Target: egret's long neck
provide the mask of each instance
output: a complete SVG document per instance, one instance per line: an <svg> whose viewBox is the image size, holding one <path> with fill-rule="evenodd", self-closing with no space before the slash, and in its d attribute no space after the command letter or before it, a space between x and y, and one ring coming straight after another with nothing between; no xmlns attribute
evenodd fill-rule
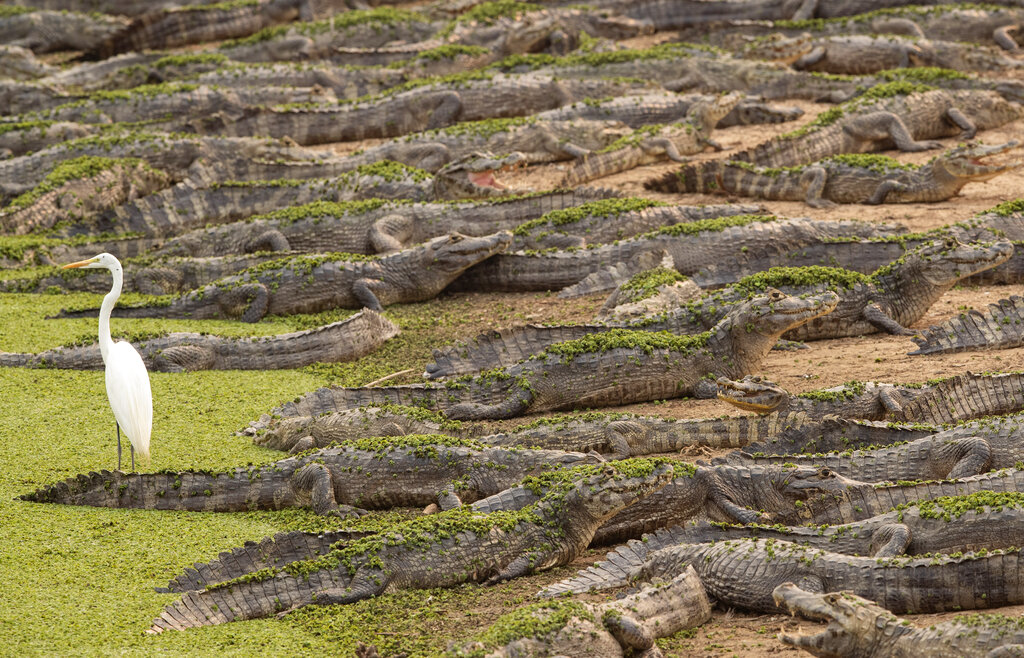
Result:
<svg viewBox="0 0 1024 658"><path fill-rule="evenodd" d="M120 268L111 270L112 276L112 286L111 290L104 298L100 309L98 334L102 360L106 363L107 357L113 343L110 332L109 322L112 311L121 293L123 280L122 272Z"/></svg>

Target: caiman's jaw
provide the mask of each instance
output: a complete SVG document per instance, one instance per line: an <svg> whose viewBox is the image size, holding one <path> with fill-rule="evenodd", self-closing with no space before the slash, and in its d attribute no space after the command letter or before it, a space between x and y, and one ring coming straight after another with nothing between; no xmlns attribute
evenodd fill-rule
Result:
<svg viewBox="0 0 1024 658"><path fill-rule="evenodd" d="M778 606L784 607L792 614L798 614L812 620L830 622L825 631L812 635L780 634L779 639L785 644L801 648L816 656L842 658L852 655L884 655L884 651L876 654L870 648L882 639L890 639L883 632L895 628L913 628L893 625L875 626L880 613L895 622L897 618L871 602L847 592L836 592L821 594L806 592L792 583L783 583L773 590L773 599Z"/></svg>
<svg viewBox="0 0 1024 658"><path fill-rule="evenodd" d="M763 335L777 335L834 310L839 300L838 294L830 291L804 298L786 295L775 289L768 289L764 294L753 298L750 303L754 311L753 316L745 320L741 318L740 326L749 332L755 331Z"/></svg>
<svg viewBox="0 0 1024 658"><path fill-rule="evenodd" d="M742 380L738 382L721 376L717 381L718 389L717 397L742 409L760 414L768 414L774 411L788 399L788 393L772 382L759 377L747 376Z"/></svg>
<svg viewBox="0 0 1024 658"><path fill-rule="evenodd" d="M943 154L940 159L942 165L948 174L956 178L969 180L975 182L987 181L1001 174L1024 166L1024 159L1016 158L1006 159L997 157L1007 153L1016 151L1020 149L1021 144L1017 139L1003 144L987 146L983 145L977 145L959 146Z"/></svg>
<svg viewBox="0 0 1024 658"><path fill-rule="evenodd" d="M1014 247L1009 241L1004 240L994 243L961 243L953 237L942 242L922 247L916 254L919 259L918 272L929 283L936 286L949 285L961 279L986 270L1006 262L1013 255Z"/></svg>
<svg viewBox="0 0 1024 658"><path fill-rule="evenodd" d="M788 65L791 65L803 56L811 52L814 48L813 37L809 32L793 37L788 37L780 33L774 33L765 36L752 38L751 43L743 48L743 57L761 59Z"/></svg>
<svg viewBox="0 0 1024 658"><path fill-rule="evenodd" d="M498 179L498 173L510 171L526 164L526 156L518 151L501 157L478 152L443 167L435 176L435 193L446 198L480 198L500 195L508 190L508 186Z"/></svg>
<svg viewBox="0 0 1024 658"><path fill-rule="evenodd" d="M438 269L448 272L456 272L461 271L507 248L512 241L512 234L509 230L481 237L472 237L454 233L434 239L427 244L429 253L426 265L429 269Z"/></svg>
<svg viewBox="0 0 1024 658"><path fill-rule="evenodd" d="M828 468L819 468L808 466L801 466L787 469L784 490L790 499L797 499L806 500L814 495L826 493L835 493L848 491L851 487L861 483L845 477Z"/></svg>

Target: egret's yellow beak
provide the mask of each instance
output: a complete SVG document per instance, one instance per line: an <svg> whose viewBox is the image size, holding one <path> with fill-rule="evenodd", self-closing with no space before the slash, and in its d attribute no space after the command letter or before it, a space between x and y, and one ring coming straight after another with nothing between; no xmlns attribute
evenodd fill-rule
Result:
<svg viewBox="0 0 1024 658"><path fill-rule="evenodd" d="M69 264L63 266L62 269L77 268L83 267L93 263L98 262L98 257L93 258Z"/></svg>

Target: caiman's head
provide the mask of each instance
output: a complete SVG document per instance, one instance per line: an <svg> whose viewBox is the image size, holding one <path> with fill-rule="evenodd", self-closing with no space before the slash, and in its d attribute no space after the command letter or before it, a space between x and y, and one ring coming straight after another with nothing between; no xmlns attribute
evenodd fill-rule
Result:
<svg viewBox="0 0 1024 658"><path fill-rule="evenodd" d="M422 245L424 252L422 261L426 269L451 273L458 273L478 263L495 254L505 250L512 241L512 233L507 231L479 237L466 236L458 233L454 233L436 238Z"/></svg>
<svg viewBox="0 0 1024 658"><path fill-rule="evenodd" d="M744 58L765 60L787 64L792 64L801 57L811 52L814 47L814 37L809 33L803 33L797 36L789 37L782 33L774 33L758 37L751 37L749 43L742 48L742 54Z"/></svg>
<svg viewBox="0 0 1024 658"><path fill-rule="evenodd" d="M717 379L718 391L718 398L742 409L760 414L768 414L774 412L788 401L789 393L774 383L761 377L749 375L738 381L722 377Z"/></svg>
<svg viewBox="0 0 1024 658"><path fill-rule="evenodd" d="M699 129L710 130L717 126L718 122L732 111L746 95L736 91L721 95L710 101L698 101L691 106L687 113L688 122Z"/></svg>
<svg viewBox="0 0 1024 658"><path fill-rule="evenodd" d="M723 330L729 331L733 340L733 359L738 368L751 368L764 357L784 332L834 310L839 300L838 294L830 291L808 296L789 296L774 288L769 287L766 291L736 305L712 330L717 335Z"/></svg>
<svg viewBox="0 0 1024 658"><path fill-rule="evenodd" d="M763 468L768 481L759 486L758 502L767 513L773 522L792 524L803 522L800 516L801 507L795 503L825 497L831 500L837 494L845 494L851 488L862 484L843 476L828 468L808 466L771 465L773 466L747 466L753 473Z"/></svg>
<svg viewBox="0 0 1024 658"><path fill-rule="evenodd" d="M955 180L962 185L972 182L984 182L1004 173L1024 166L1024 159L1004 156L1020 150L1021 144L1017 139L1012 141L996 145L972 144L960 145L943 153L934 160L931 165L935 173Z"/></svg>
<svg viewBox="0 0 1024 658"><path fill-rule="evenodd" d="M816 656L831 658L845 658L849 656L887 655L892 649L892 642L895 636L916 631L915 627L903 624L895 615L872 602L848 592L812 593L801 589L792 583L783 583L773 590L773 599L777 605L811 620L829 622L826 629L814 635L780 634L779 639L785 644L802 649Z"/></svg>
<svg viewBox="0 0 1024 658"><path fill-rule="evenodd" d="M438 199L466 199L483 198L503 195L508 193L508 187L495 177L498 172L507 171L525 164L526 158L524 154L516 152L498 157L486 152L475 152L445 165L434 176L434 192Z"/></svg>
<svg viewBox="0 0 1024 658"><path fill-rule="evenodd" d="M1010 242L1005 240L993 243L983 243L977 242L963 243L953 237L924 244L904 256L900 272L903 279L922 280L936 287L951 286L961 279L996 266L1006 261L1012 256L1014 248Z"/></svg>
<svg viewBox="0 0 1024 658"><path fill-rule="evenodd" d="M608 518L621 510L656 491L669 483L674 476L674 468L669 464L652 460L630 460L617 466L611 463L603 466L599 472L575 482L565 495L562 501L555 501L555 505L565 505L570 514L584 514L594 519L600 520Z"/></svg>

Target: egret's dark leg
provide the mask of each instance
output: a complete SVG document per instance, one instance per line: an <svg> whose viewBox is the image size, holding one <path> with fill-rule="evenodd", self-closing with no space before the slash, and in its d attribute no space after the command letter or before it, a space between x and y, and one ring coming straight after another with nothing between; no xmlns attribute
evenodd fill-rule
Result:
<svg viewBox="0 0 1024 658"><path fill-rule="evenodd" d="M132 465L132 472L135 472L136 468L135 469L134 454L134 448L133 444L130 444L131 463Z"/></svg>
<svg viewBox="0 0 1024 658"><path fill-rule="evenodd" d="M122 454L122 450L120 438L120 433L119 424L115 423L117 430L117 443L118 465L118 470L121 471Z"/></svg>

